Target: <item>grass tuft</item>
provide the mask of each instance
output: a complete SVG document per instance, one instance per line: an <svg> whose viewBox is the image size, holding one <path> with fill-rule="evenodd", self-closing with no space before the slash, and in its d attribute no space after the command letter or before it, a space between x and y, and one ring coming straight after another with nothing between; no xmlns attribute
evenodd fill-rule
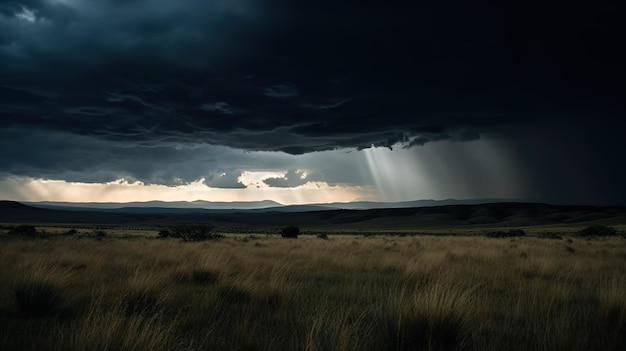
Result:
<svg viewBox="0 0 626 351"><path fill-rule="evenodd" d="M127 316L137 315L148 316L156 315L162 311L163 305L157 292L150 290L140 290L125 294L122 298L121 303L121 308Z"/></svg>
<svg viewBox="0 0 626 351"><path fill-rule="evenodd" d="M15 300L19 311L24 314L28 315L39 316L48 315L59 310L63 303L62 293L60 289L51 283L43 281L32 281L19 284L15 287Z"/></svg>
<svg viewBox="0 0 626 351"><path fill-rule="evenodd" d="M573 350L626 350L626 242L620 237L608 237L597 240L544 240L536 235L544 230L534 228L528 236L505 239L489 239L482 236L369 236L338 234L328 241L304 234L296 242L272 236L245 237L259 246L230 235L219 241L188 243L177 240L156 240L154 231L129 239L118 231L102 242L55 235L46 240L4 240L0 246L0 281L16 282L0 288L0 350L173 350L178 351L213 350L427 350ZM567 253L567 246L575 246L575 254ZM18 294L24 302L17 307Z"/></svg>
<svg viewBox="0 0 626 351"><path fill-rule="evenodd" d="M250 301L252 297L248 291L232 286L223 286L218 288L217 296L220 301L232 304L241 304Z"/></svg>
<svg viewBox="0 0 626 351"><path fill-rule="evenodd" d="M213 285L217 283L218 279L218 273L208 270L194 270L190 272L178 272L174 274L174 281L178 283L185 284L190 284L202 286L203 285Z"/></svg>
<svg viewBox="0 0 626 351"><path fill-rule="evenodd" d="M103 309L99 303L94 303L86 315L71 327L72 333L67 341L61 338L57 349L73 351L86 350L97 351L120 350L152 350L157 351L180 350L195 350L189 347L176 337L176 330L177 320L168 320L161 314L129 314L125 307L110 309Z"/></svg>

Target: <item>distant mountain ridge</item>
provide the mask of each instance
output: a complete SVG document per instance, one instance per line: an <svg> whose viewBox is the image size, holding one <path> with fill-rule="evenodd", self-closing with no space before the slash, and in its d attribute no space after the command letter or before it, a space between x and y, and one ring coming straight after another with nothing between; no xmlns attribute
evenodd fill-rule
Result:
<svg viewBox="0 0 626 351"><path fill-rule="evenodd" d="M322 204L326 206L334 207L340 209L369 209L392 208L433 207L434 206L457 205L465 205L502 202L512 202L515 200L507 199L467 199L463 200L451 199L440 200L426 199L424 200L403 201L397 202L385 202L363 201L357 201L345 203L336 202L334 203Z"/></svg>
<svg viewBox="0 0 626 351"><path fill-rule="evenodd" d="M368 209L421 207L460 204L474 204L511 201L502 199L464 200L449 199L445 200L418 200L412 201L390 202L358 201L292 205L286 205L270 200L242 202L215 202L202 200L190 201L177 201L173 202L161 201L132 202L124 203L108 202L104 203L96 202L77 203L67 202L52 202L48 201L38 202L22 202L23 204L39 208L78 210L115 210L134 209L138 212L140 208L165 209L188 209L211 210L261 210L285 212L305 212L338 209L363 210Z"/></svg>
<svg viewBox="0 0 626 351"><path fill-rule="evenodd" d="M168 226L178 223L211 223L221 227L250 228L275 227L293 225L311 228L350 229L354 230L384 228L390 229L444 227L464 227L468 228L485 227L520 227L536 225L576 225L591 224L626 225L626 207L579 206L551 205L539 203L508 202L433 206L366 209L325 209L321 207L299 206L244 210L209 209L197 208L162 208L140 207L109 209L56 209L35 207L9 201L0 201L0 223L92 224Z"/></svg>
<svg viewBox="0 0 626 351"><path fill-rule="evenodd" d="M281 204L271 200L243 202L215 202L199 200L193 201L178 201L174 202L160 201L132 202L125 203L109 202L86 202L82 203L64 202L52 202L48 201L38 202L24 202L22 203L33 207L48 208L65 208L78 209L82 208L87 209L112 210L127 208L153 208L176 209L222 209L227 210L238 209L245 210L284 206Z"/></svg>

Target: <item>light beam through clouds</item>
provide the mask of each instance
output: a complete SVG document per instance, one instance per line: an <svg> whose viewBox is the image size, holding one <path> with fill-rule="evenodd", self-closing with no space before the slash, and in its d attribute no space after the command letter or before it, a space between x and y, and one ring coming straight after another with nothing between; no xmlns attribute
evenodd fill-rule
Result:
<svg viewBox="0 0 626 351"><path fill-rule="evenodd" d="M524 174L514 162L514 155L507 152L507 146L496 140L477 140L469 142L432 142L421 147L405 149L398 146L392 150L388 148L374 147L362 151L376 190L376 197L385 201L405 201L417 199L476 199L480 198L519 199L531 193L530 184L523 178Z"/></svg>

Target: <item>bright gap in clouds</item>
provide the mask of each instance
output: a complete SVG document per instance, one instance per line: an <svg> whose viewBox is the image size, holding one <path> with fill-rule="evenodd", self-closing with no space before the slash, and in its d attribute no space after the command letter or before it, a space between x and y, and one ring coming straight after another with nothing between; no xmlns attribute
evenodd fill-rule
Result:
<svg viewBox="0 0 626 351"><path fill-rule="evenodd" d="M190 169L223 167L232 178L227 182L214 184L202 178L169 186L137 181L120 180L102 183L42 179L31 176L10 176L0 180L0 199L25 201L101 202L166 201L252 201L271 200L285 204L348 202L358 200L383 201L406 201L424 199L513 199L531 196L528 171L519 168L515 157L503 141L482 139L468 142L432 142L423 146L406 149L399 145L392 149L377 147L361 150L337 150L299 155L265 152L238 153L234 151L215 153L222 158L210 165L197 158L175 157L173 161L145 160L150 168L165 170L175 176ZM111 170L101 166L100 171Z"/></svg>
<svg viewBox="0 0 626 351"><path fill-rule="evenodd" d="M203 179L183 185L173 186L146 184L139 182L130 183L124 180L106 183L84 183L14 177L0 181L0 187L3 191L3 199L21 201L96 202L168 201L187 201L202 200L218 202L253 201L272 200L284 204L297 204L337 202L350 202L368 193L364 188L356 186L331 186L322 182L311 182L295 188L262 188L252 187L244 189L233 189L211 188L206 186Z"/></svg>
<svg viewBox="0 0 626 351"><path fill-rule="evenodd" d="M244 171L239 178L240 182L245 185L249 188L270 188L267 184L262 181L269 178L281 178L286 172L266 171Z"/></svg>

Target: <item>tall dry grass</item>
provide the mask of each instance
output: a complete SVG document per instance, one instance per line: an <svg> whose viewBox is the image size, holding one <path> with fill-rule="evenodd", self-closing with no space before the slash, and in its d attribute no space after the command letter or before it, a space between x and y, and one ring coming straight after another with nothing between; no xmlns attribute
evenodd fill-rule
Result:
<svg viewBox="0 0 626 351"><path fill-rule="evenodd" d="M622 238L553 240L533 238L495 239L450 236L388 237L331 236L327 241L306 235L293 241L269 236L230 235L222 241L193 243L147 238L107 238L103 240L57 237L47 240L0 240L0 346L1 350L458 350L626 350L626 242ZM36 292L40 286L53 292L52 307L30 306L34 312L19 304L17 297L25 286Z"/></svg>

